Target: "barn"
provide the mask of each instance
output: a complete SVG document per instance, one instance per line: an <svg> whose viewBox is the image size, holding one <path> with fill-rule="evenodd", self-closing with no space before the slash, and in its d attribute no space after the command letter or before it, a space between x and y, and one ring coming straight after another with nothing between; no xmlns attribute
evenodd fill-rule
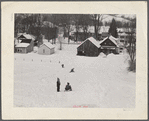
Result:
<svg viewBox="0 0 149 121"><path fill-rule="evenodd" d="M77 55L92 56L98 56L100 52L100 45L93 37L89 37L91 38L88 38L80 44L77 48Z"/></svg>
<svg viewBox="0 0 149 121"><path fill-rule="evenodd" d="M107 37L100 42L101 48L101 52L105 53L106 54L112 53L117 54L118 52L119 47L117 43L117 39L110 35L110 36Z"/></svg>
<svg viewBox="0 0 149 121"><path fill-rule="evenodd" d="M38 54L46 55L50 55L54 53L55 51L54 52L55 47L49 42L48 43L44 43L41 45L40 46L38 49Z"/></svg>

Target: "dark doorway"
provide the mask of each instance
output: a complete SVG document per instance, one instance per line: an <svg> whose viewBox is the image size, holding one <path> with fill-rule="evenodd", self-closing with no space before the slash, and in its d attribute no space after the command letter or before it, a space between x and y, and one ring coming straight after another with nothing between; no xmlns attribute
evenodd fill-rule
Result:
<svg viewBox="0 0 149 121"><path fill-rule="evenodd" d="M85 56L86 55L84 51L78 51L77 55Z"/></svg>

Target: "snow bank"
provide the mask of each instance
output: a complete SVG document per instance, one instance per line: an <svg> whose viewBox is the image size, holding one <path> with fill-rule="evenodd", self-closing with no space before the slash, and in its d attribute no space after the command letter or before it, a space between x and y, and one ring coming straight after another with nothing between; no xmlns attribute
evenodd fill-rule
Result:
<svg viewBox="0 0 149 121"><path fill-rule="evenodd" d="M102 52L98 55L101 57L106 57L106 55Z"/></svg>
<svg viewBox="0 0 149 121"><path fill-rule="evenodd" d="M106 56L109 58L113 59L117 56L115 54L111 53Z"/></svg>

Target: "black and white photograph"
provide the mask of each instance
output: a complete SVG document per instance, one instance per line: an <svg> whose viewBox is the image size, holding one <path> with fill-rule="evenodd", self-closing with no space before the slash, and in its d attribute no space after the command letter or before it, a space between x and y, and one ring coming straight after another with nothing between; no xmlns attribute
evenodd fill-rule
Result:
<svg viewBox="0 0 149 121"><path fill-rule="evenodd" d="M14 42L14 107L44 107L67 108L135 108L136 67L136 15L134 14L35 14L15 13Z"/></svg>
<svg viewBox="0 0 149 121"><path fill-rule="evenodd" d="M109 120L125 119L129 120L134 119L147 119L147 106L148 102L147 97L148 83L148 64L147 49L148 51L147 36L147 2L139 1L114 1L110 2L98 1L56 1L49 1L35 2L29 1L15 2L2 2L1 11L2 9L1 29L2 27L1 35L2 79L1 87L2 101L2 119L7 120L27 120L31 119L36 120L75 119L100 120L108 119Z"/></svg>

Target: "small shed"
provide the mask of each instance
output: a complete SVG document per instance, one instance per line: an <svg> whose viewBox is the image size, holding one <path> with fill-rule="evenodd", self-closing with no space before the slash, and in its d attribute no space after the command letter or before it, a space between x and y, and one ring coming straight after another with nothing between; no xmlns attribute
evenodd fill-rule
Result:
<svg viewBox="0 0 149 121"><path fill-rule="evenodd" d="M21 43L15 46L16 51L14 52L21 53L28 53L30 49L29 50L29 45L31 44L28 43Z"/></svg>
<svg viewBox="0 0 149 121"><path fill-rule="evenodd" d="M33 35L27 34L21 34L16 38L21 42L19 43L15 46L15 52L20 53L27 53L33 51L35 38Z"/></svg>
<svg viewBox="0 0 149 121"><path fill-rule="evenodd" d="M101 48L101 52L106 53L104 54L114 53L116 53L114 54L118 53L118 47L119 47L117 43L117 39L112 36L109 36L107 37L103 40L100 42Z"/></svg>
<svg viewBox="0 0 149 121"><path fill-rule="evenodd" d="M34 44L33 40L29 39L24 39L20 42L22 43L17 44L15 47L15 52L20 53L27 53L33 51Z"/></svg>
<svg viewBox="0 0 149 121"><path fill-rule="evenodd" d="M46 55L50 55L54 53L55 51L54 52L55 47L49 42L48 43L44 43L41 45L40 46L38 49L38 54Z"/></svg>
<svg viewBox="0 0 149 121"><path fill-rule="evenodd" d="M100 45L93 37L89 37L91 38L88 38L80 44L77 48L77 55L92 56L98 56L100 52Z"/></svg>

